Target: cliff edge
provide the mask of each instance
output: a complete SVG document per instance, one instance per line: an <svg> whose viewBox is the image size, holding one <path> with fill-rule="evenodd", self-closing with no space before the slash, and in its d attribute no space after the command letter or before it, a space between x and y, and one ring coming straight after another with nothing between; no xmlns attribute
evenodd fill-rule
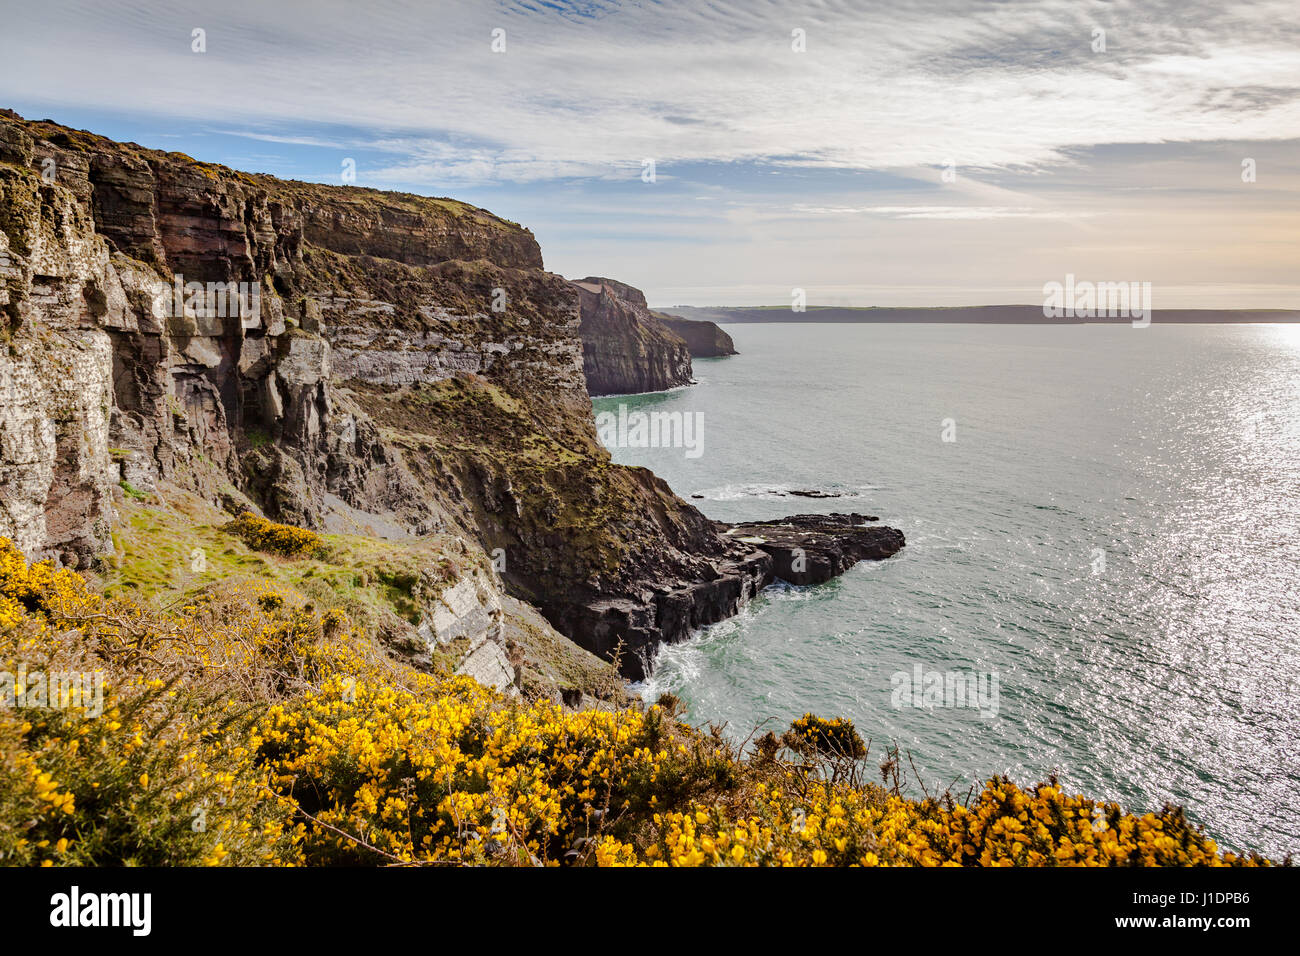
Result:
<svg viewBox="0 0 1300 956"><path fill-rule="evenodd" d="M685 341L693 358L707 358L731 356L737 354L732 338L715 323L707 320L693 320L670 314L656 311L651 314L673 332Z"/></svg>
<svg viewBox="0 0 1300 956"><path fill-rule="evenodd" d="M588 277L573 283L580 295L580 336L582 343L584 371L589 392L592 396L660 391L692 383L691 353L688 344L649 310L642 292L624 283L598 277Z"/></svg>

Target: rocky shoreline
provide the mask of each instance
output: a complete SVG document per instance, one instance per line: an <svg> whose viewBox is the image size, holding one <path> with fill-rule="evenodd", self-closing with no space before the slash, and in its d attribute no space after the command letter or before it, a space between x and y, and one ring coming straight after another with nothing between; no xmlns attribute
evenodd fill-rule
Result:
<svg viewBox="0 0 1300 956"><path fill-rule="evenodd" d="M873 516L834 513L825 515L800 514L778 519L730 524L715 521L715 530L735 548L726 558L703 567L697 581L647 582L645 589L636 595L600 596L565 611L573 626L570 635L580 645L605 659L616 660L621 672L631 680L641 680L651 672L655 652L661 643L679 643L699 629L732 616L766 587L779 580L799 587L826 583L862 560L884 560L905 546L905 534L893 527L865 524L879 519Z"/></svg>
<svg viewBox="0 0 1300 956"><path fill-rule="evenodd" d="M771 557L774 577L795 585L803 586L820 584L838 576L860 561L885 559L897 553L905 544L904 534L898 529L881 525L867 525L880 519L855 513L845 514L834 513L825 515L801 514L784 518L725 525L725 533L758 548Z"/></svg>

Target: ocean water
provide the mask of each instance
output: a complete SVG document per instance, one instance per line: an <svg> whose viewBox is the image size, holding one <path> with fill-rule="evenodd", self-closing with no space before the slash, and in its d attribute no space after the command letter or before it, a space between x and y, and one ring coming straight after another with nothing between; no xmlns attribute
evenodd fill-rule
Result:
<svg viewBox="0 0 1300 956"><path fill-rule="evenodd" d="M758 727L780 730L804 711L852 717L877 757L892 740L909 752L927 787L964 792L996 772L1029 784L1055 773L1068 788L1146 812L1177 802L1222 845L1280 854L1300 850L1300 326L762 325L728 326L741 355L695 362L698 385L672 392L595 400L595 410L698 413L704 436L697 455L685 448L613 448L616 461L650 467L710 516L728 521L803 512L858 511L904 530L908 546L890 561L860 564L839 579L815 588L772 587L738 616L660 652L644 695L673 691L687 702L692 723L722 723L739 740ZM987 694L980 709L949 694L904 696L918 673L977 677ZM781 495L795 488L845 494L818 501Z"/></svg>

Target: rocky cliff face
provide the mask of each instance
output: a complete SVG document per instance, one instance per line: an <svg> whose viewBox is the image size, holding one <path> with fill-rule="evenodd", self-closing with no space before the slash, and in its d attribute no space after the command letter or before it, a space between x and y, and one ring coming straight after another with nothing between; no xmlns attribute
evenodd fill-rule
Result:
<svg viewBox="0 0 1300 956"><path fill-rule="evenodd" d="M111 331L128 325L126 291L110 260L108 245L96 234L91 216L70 191L45 187L39 177L13 164L33 161L31 141L0 139L0 336L4 338L0 359L0 531L29 554L53 557L82 568L108 538L112 518L109 437L113 408Z"/></svg>
<svg viewBox="0 0 1300 956"><path fill-rule="evenodd" d="M686 342L651 313L640 290L610 279L589 277L574 283L580 294L580 332L588 390L591 395L629 394L664 390L692 383L691 354Z"/></svg>
<svg viewBox="0 0 1300 956"><path fill-rule="evenodd" d="M72 555L83 564L108 540L108 491L122 478L145 488L162 478L216 497L240 492L274 516L315 528L358 509L412 534L446 525L450 517L429 504L397 447L335 384L343 381L406 386L464 375L488 375L528 391L557 415L583 407L576 297L566 282L542 272L539 248L529 232L465 204L356 189L332 189L251 176L41 123L23 123L0 120L0 243L4 244L3 304L9 348L2 368L6 488L3 528L31 554Z"/></svg>
<svg viewBox="0 0 1300 956"><path fill-rule="evenodd" d="M685 341L693 358L707 358L728 356L738 354L731 337L713 322L692 320L661 312L652 312L652 315L673 332Z"/></svg>
<svg viewBox="0 0 1300 956"><path fill-rule="evenodd" d="M450 200L278 181L6 114L0 117L0 335L0 531L29 554L85 567L110 548L115 495L166 483L232 512L249 507L291 524L392 538L441 533L462 537L493 564L513 596L534 603L562 633L607 658L622 650L624 672L638 676L655 644L733 613L773 576L771 555L720 530L648 471L614 466L596 438L588 392L650 390L690 381L687 345L649 316L639 292L603 279L574 284L545 271L532 233L480 209ZM618 332L591 345L586 329Z"/></svg>

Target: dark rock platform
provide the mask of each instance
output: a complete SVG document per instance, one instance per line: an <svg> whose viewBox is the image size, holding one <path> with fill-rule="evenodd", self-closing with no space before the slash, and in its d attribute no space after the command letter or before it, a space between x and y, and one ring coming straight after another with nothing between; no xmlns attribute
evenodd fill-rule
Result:
<svg viewBox="0 0 1300 956"><path fill-rule="evenodd" d="M568 604L562 615L568 632L579 644L607 659L617 658L620 671L631 680L644 679L650 672L655 651L661 643L675 643L688 639L695 630L733 616L765 587L779 579L795 585L815 585L833 579L861 560L885 560L905 546L904 533L891 527L865 524L876 517L854 513L821 515L801 514L773 520L732 524L713 522L714 529L730 547L723 559L702 563L693 579L678 578L647 583L639 593L601 595Z"/></svg>
<svg viewBox="0 0 1300 956"><path fill-rule="evenodd" d="M894 528L866 523L879 520L876 516L837 513L825 515L801 514L773 520L748 522L722 526L723 532L763 551L773 559L773 577L798 585L816 585L836 577L861 560L882 560L898 552L905 544L904 533Z"/></svg>

